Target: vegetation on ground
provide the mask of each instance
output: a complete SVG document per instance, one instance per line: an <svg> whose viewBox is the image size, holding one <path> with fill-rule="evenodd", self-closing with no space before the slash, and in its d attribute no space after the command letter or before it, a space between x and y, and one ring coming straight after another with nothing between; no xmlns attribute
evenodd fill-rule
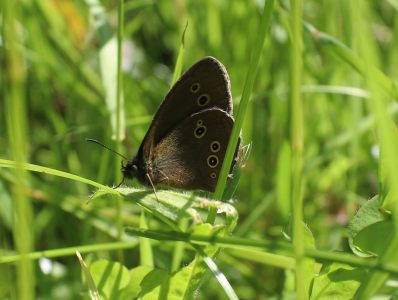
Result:
<svg viewBox="0 0 398 300"><path fill-rule="evenodd" d="M398 254L398 149L397 112L398 43L397 0L366 1L360 0L173 1L135 0L45 0L19 1L5 0L0 3L0 277L0 299L11 299L248 299L392 299L397 296ZM120 157L85 140L96 139L130 158L135 154L160 103L178 77L195 62L207 55L215 57L225 65L231 81L236 126L231 136L229 162L240 134L244 147L232 181L225 182L229 168L225 167L215 194L158 188L156 193L133 180L113 189L122 179Z"/></svg>

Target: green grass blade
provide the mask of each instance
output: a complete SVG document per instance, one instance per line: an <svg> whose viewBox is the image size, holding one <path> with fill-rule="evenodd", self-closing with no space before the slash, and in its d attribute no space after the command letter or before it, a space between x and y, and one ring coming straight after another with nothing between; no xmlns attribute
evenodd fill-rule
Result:
<svg viewBox="0 0 398 300"><path fill-rule="evenodd" d="M158 231L135 228L127 228L127 233L131 235L140 236L161 241L179 241L201 245L214 244L218 245L233 253L238 252L237 257L245 257L251 261L256 261L265 265L274 265L280 268L284 268L291 269L294 265L294 253L290 243L283 243L264 239L260 240L232 237L223 237L193 234L174 231ZM313 258L321 262L335 262L347 264L356 267L369 268L390 273L394 275L398 275L398 265L388 265L382 264L375 259L361 258L351 254L318 250L314 249L306 249L305 252L306 257ZM132 241L114 242L110 243L82 245L66 248L34 252L27 254L27 258L31 260L36 260L42 257L52 258L75 255L76 250L82 253L86 253L106 251L118 249L128 249L137 246L137 240ZM21 260L21 255L4 255L0 257L0 264L5 264L16 263ZM275 264L271 263L275 260Z"/></svg>
<svg viewBox="0 0 398 300"><path fill-rule="evenodd" d="M219 283L221 287L222 287L229 299L235 300L239 299L231 285L226 277L219 269L217 265L213 259L204 252L201 248L196 246L195 248L196 250L202 258Z"/></svg>
<svg viewBox="0 0 398 300"><path fill-rule="evenodd" d="M397 93L397 87L395 82L394 82L385 74L379 69L373 66L367 65L365 63L354 51L333 37L323 32L321 32L312 25L308 23L305 23L305 28L319 44L327 49L331 54L335 55L341 59L349 65L363 76L366 76L365 71L370 68L373 74L372 76L376 83L387 93L392 97L396 97Z"/></svg>
<svg viewBox="0 0 398 300"><path fill-rule="evenodd" d="M303 4L301 0L291 0L291 8L292 16L290 29L292 33L291 36L290 62L291 78L291 101L290 105L291 125L290 132L291 154L291 197L292 219L292 238L296 261L295 278L295 287L297 299L307 299L305 280L304 240L303 221L303 202L302 187L303 181L302 177L304 142L303 111L301 92L302 70L302 54L303 50L302 39L302 18Z"/></svg>
<svg viewBox="0 0 398 300"><path fill-rule="evenodd" d="M238 251L244 250L257 251L264 250L270 253L261 252L269 258L275 259L272 255L280 255L278 263L279 267L291 269L292 265L292 260L285 258L291 258L295 259L294 249L290 243L272 241L265 239L259 240L246 238L230 237L224 237L204 235L187 233L174 231L158 231L135 228L130 227L126 230L130 235L141 236L161 241L182 241L204 246L209 243L218 245L226 249L234 249ZM305 257L314 259L321 263L328 262L336 262L364 268L372 268L376 270L388 272L392 274L398 274L398 265L390 265L382 264L375 259L361 258L351 254L318 250L312 249L305 249ZM258 261L268 265L268 259L263 259L257 260L254 254L252 261Z"/></svg>
<svg viewBox="0 0 398 300"><path fill-rule="evenodd" d="M154 261L152 248L150 240L146 238L141 237L139 240L140 242L140 264L144 266L154 267ZM148 226L147 215L143 209L141 211L140 224L140 228L148 229Z"/></svg>
<svg viewBox="0 0 398 300"><path fill-rule="evenodd" d="M85 278L86 279L89 290L89 292L91 299L95 300L99 300L100 299L98 290L90 273L89 269L83 259L79 251L76 251L76 255L78 259L81 266L82 271Z"/></svg>
<svg viewBox="0 0 398 300"><path fill-rule="evenodd" d="M182 242L176 242L174 247L172 260L171 267L171 271L174 272L178 270L181 267L181 263L183 259L185 251L185 244ZM179 223L179 229L185 232L187 229L189 224L188 219L182 219Z"/></svg>
<svg viewBox="0 0 398 300"><path fill-rule="evenodd" d="M364 68L363 73L367 87L370 93L369 109L375 116L376 124L376 130L378 134L378 141L380 149L379 172L379 184L381 200L380 203L383 209L391 211L395 232L398 232L398 207L397 203L398 191L398 173L397 175L398 163L396 159L398 152L398 131L394 122L388 115L388 109L389 99L384 95L385 86L379 85L378 82L380 72L375 72L374 66L376 61L375 54L370 50L375 48L374 41L370 39L371 33L369 26L364 19L370 9L367 3L357 0L356 7L359 18L358 23L355 29L358 35L360 53L363 59L363 64ZM374 296L388 278L390 274L383 272L379 272L372 270L366 281L361 286L356 295L356 299L369 299ZM394 264L398 263L398 239L393 238L383 253L377 259L383 264Z"/></svg>
<svg viewBox="0 0 398 300"><path fill-rule="evenodd" d="M182 73L184 59L185 47L185 37L188 26L188 21L185 26L184 30L182 34L181 41L179 48L179 49L175 66L173 74L172 84L174 84L180 77Z"/></svg>
<svg viewBox="0 0 398 300"><path fill-rule="evenodd" d="M96 0L86 0L86 2L89 7L92 17L96 20L95 25L100 44L99 61L102 82L105 92L105 102L109 113L112 130L112 138L116 140L123 140L124 138L125 119L124 114L124 102L123 93L119 90L123 89L123 86L119 86L119 82L121 82L121 67L118 65L121 64L121 38L120 34L123 34L123 30L122 26L118 26L118 30L117 37L113 34L113 30L107 19L108 17L100 2ZM119 9L118 11L118 21L123 22L123 16L119 17ZM117 136L118 126L119 121L119 136ZM120 2L118 7L120 9Z"/></svg>
<svg viewBox="0 0 398 300"><path fill-rule="evenodd" d="M131 249L137 246L137 240L135 239L133 240L119 242L105 243L97 244L81 245L70 247L50 250L31 252L27 254L27 258L31 260L37 260L44 257L47 258L55 258L75 255L77 250L81 253L89 253L105 251L109 251L123 249ZM21 260L21 255L5 255L0 257L0 264L11 264L16 263Z"/></svg>
<svg viewBox="0 0 398 300"><path fill-rule="evenodd" d="M291 163L292 155L290 145L291 144L285 141L282 145L282 148L279 154L278 161L276 182L277 194L277 204L279 208L281 214L286 221L287 221L292 210L292 203L291 196L292 198L291 189L291 167L292 169Z"/></svg>
<svg viewBox="0 0 398 300"><path fill-rule="evenodd" d="M25 160L27 156L27 113L25 105L25 88L26 70L24 53L21 46L23 42L23 37L21 32L18 27L21 23L20 8L20 4L14 1L5 1L2 6L4 7L3 16L4 35L6 68L6 91L5 96L6 122L10 151L15 161L15 182L12 191L12 197L15 211L13 219L13 227L12 232L16 249L21 256L17 266L16 279L16 288L17 298L26 300L35 298L35 280L32 262L28 260L27 256L34 246L33 217L31 203L27 193L29 178L23 166Z"/></svg>
<svg viewBox="0 0 398 300"><path fill-rule="evenodd" d="M227 178L233 158L238 142L246 111L248 107L251 93L253 88L262 51L265 39L271 20L272 13L274 8L274 0L270 0L265 2L264 8L260 22L258 34L256 38L248 69L241 99L233 128L220 174L214 195L214 199L221 199L226 185ZM214 221L216 212L212 211L209 215L208 222L213 223Z"/></svg>
<svg viewBox="0 0 398 300"><path fill-rule="evenodd" d="M66 172L53 169L33 164L23 163L22 166L23 169L35 172L52 175L77 181L88 184L94 187L103 189L112 194L119 195L117 191L107 186L98 183L89 179L83 178L83 177ZM0 159L0 168L13 168L13 169L17 168L17 163L13 161L2 159Z"/></svg>

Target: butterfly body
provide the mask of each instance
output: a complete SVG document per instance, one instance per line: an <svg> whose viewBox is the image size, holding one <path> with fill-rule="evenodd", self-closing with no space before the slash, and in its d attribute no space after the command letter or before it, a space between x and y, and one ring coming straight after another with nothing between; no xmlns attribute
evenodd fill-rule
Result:
<svg viewBox="0 0 398 300"><path fill-rule="evenodd" d="M217 59L210 57L206 57L194 65L177 81L161 104L135 157L122 167L122 172L126 178L136 178L142 183L147 185L151 184L155 185L160 184L183 189L197 189L214 192L234 122L232 115L232 104L229 79L224 67Z"/></svg>

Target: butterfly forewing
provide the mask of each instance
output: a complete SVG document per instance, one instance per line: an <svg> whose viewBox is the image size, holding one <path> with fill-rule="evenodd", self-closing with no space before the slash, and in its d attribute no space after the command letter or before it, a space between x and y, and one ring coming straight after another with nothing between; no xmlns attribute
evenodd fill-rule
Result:
<svg viewBox="0 0 398 300"><path fill-rule="evenodd" d="M148 154L157 143L183 120L194 113L209 108L215 107L225 111L229 114L232 114L232 105L229 78L224 66L216 59L212 57L206 57L196 63L182 75L169 92L161 104L143 141L141 148L143 154Z"/></svg>

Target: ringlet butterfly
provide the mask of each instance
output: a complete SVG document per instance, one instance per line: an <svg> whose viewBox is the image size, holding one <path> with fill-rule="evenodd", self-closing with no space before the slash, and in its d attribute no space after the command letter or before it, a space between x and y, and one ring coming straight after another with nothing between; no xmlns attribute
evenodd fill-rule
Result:
<svg viewBox="0 0 398 300"><path fill-rule="evenodd" d="M193 190L197 189L206 191L214 192L226 151L234 121L232 114L232 101L230 87L230 83L226 69L215 57L205 57L193 65L189 70L184 73L167 94L154 117L135 157L122 166L123 178L136 178L142 183L148 185L164 184L171 187ZM237 150L231 168L236 163Z"/></svg>

